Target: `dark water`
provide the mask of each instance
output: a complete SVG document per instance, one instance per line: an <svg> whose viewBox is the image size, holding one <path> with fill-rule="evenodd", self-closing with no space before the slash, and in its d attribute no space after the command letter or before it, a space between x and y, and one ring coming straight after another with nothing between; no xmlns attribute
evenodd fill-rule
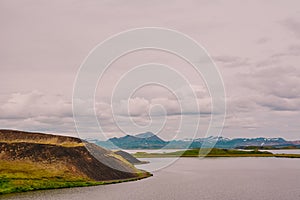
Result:
<svg viewBox="0 0 300 200"><path fill-rule="evenodd" d="M171 200L175 199L220 200L251 200L255 199L260 200L283 200L300 199L300 159L272 158L209 158L200 160L196 158L181 158L174 164L164 169L154 173L153 177L138 181L119 184L91 187L41 191L32 192L9 196L3 196L2 199L39 200L65 200L69 199L76 200L117 200L121 199L130 200L152 200L156 199ZM151 164L142 166L146 169L152 169L156 162L167 162L167 158L154 158L146 160L151 160Z"/></svg>

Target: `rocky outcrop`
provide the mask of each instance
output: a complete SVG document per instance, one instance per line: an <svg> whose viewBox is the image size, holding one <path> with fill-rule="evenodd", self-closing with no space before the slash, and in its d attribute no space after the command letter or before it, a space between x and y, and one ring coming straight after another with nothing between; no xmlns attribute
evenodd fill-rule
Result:
<svg viewBox="0 0 300 200"><path fill-rule="evenodd" d="M81 174L92 180L99 181L126 179L137 177L141 175L141 173L146 173L137 169L124 158L110 151L90 143L83 143L80 139L71 137L52 135L37 133L32 133L20 131L6 130L0 130L0 159L8 161L28 161L41 163L49 165L63 164L68 170L77 175ZM89 146L88 151L85 145Z"/></svg>

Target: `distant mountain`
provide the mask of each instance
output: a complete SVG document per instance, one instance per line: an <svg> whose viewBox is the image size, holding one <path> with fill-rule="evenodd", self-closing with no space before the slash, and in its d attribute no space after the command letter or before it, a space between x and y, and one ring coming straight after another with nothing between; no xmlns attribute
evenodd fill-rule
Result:
<svg viewBox="0 0 300 200"><path fill-rule="evenodd" d="M223 137L214 137L191 139L175 140L169 141L165 141L160 138L154 134L150 132L142 133L132 136L133 135L128 135L119 138L115 137L110 139L106 141L90 141L107 148L113 149L115 144L118 148L127 149L159 149L164 147L168 144L168 148L173 149L197 148L201 148L204 142L215 142L215 148L220 148L229 149L236 148L257 147L263 147L285 148L285 147L300 148L300 141L287 141L282 138L266 138L262 137L254 138L235 138L231 139Z"/></svg>
<svg viewBox="0 0 300 200"><path fill-rule="evenodd" d="M216 148L241 148L251 146L258 146L256 147L265 146L275 146L279 147L284 146L289 146L293 144L289 141L287 141L282 138L265 138L261 137L257 138L237 138L231 139L220 137L216 139L218 140L217 141L215 147ZM197 148L201 147L201 146L205 140L206 139L199 139L201 140L196 140L191 144L191 148Z"/></svg>
<svg viewBox="0 0 300 200"><path fill-rule="evenodd" d="M110 142L117 146L118 147L124 149L150 149L163 148L168 142L165 141L160 138L154 134L149 132L144 133L138 134L134 136L130 135L127 135L123 137L118 138L116 137L109 139L108 142Z"/></svg>
<svg viewBox="0 0 300 200"><path fill-rule="evenodd" d="M293 146L298 146L291 141L286 141L285 139L281 138L266 138L262 137L256 138L235 138L231 139L222 137L210 137L208 138L200 138L196 139L191 142L190 148L201 148L201 147L205 141L214 141L216 142L214 146L216 148L232 149L233 148L243 148L251 146L254 147L266 147L266 146L270 147L279 148ZM181 140L176 143L181 143ZM179 146L178 144L177 147Z"/></svg>
<svg viewBox="0 0 300 200"><path fill-rule="evenodd" d="M300 145L300 140L296 141L290 141L295 145Z"/></svg>

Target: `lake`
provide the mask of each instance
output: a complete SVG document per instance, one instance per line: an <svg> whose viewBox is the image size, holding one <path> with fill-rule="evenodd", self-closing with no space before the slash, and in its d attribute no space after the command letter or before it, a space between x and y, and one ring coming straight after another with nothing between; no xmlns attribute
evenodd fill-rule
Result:
<svg viewBox="0 0 300 200"><path fill-rule="evenodd" d="M155 172L153 177L137 181L118 184L89 187L30 192L26 193L2 196L2 199L19 200L65 200L69 199L76 200L118 200L122 199L131 200L153 200L157 199L170 200L178 199L205 200L251 200L255 199L266 200L281 200L300 199L300 159L276 158L207 158L203 159L193 158L181 158L168 167ZM168 158L146 158L152 163L144 165L140 165L137 167L149 170L155 169L155 164L163 162L169 163Z"/></svg>

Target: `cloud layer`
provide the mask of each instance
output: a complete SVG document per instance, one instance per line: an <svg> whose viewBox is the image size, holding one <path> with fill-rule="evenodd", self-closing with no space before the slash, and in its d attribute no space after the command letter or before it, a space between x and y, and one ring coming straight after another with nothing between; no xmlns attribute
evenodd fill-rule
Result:
<svg viewBox="0 0 300 200"><path fill-rule="evenodd" d="M72 111L72 98L73 84L80 64L94 46L113 34L132 28L148 26L166 27L180 31L192 37L206 48L219 68L226 88L227 114L223 135L229 137L253 137L257 136L299 138L300 122L300 65L299 61L300 51L300 4L298 0L285 1L281 0L267 1L258 0L243 2L237 0L201 1L154 1L150 3L138 1L125 2L121 1L90 1L85 3L71 0L44 2L23 2L11 0L2 0L0 4L0 22L1 28L0 45L0 127L76 135ZM193 99L188 98L178 99L164 88L154 87L143 87L129 99L117 99L114 116L134 133L139 132L139 128L153 123L156 128L166 119L166 124L159 136L171 139L176 133L181 116L186 116L192 120L201 115L201 124L198 136L204 136L208 125L211 109L211 100L204 81L193 71L189 65L176 56L163 52L144 51L125 56L113 64L99 83L95 102L96 114L108 137L123 134L116 125L112 113L110 98L114 87L119 78L131 67L144 63L155 62L167 64L177 70L189 80L196 93L200 111L188 107ZM133 127L125 122L129 113L138 127ZM188 108L184 114L180 112L180 102ZM178 88L178 92L185 92L185 88Z"/></svg>

